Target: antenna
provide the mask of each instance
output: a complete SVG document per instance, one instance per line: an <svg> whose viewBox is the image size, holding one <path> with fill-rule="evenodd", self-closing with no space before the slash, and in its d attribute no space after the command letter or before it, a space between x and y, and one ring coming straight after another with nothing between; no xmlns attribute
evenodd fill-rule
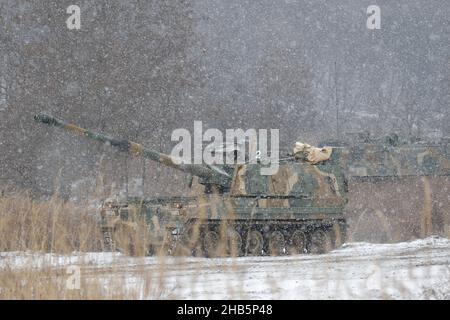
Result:
<svg viewBox="0 0 450 320"><path fill-rule="evenodd" d="M340 136L339 127L339 110L338 95L337 76L337 64L336 59L334 63L335 69L335 99L336 117L336 134L338 138Z"/></svg>

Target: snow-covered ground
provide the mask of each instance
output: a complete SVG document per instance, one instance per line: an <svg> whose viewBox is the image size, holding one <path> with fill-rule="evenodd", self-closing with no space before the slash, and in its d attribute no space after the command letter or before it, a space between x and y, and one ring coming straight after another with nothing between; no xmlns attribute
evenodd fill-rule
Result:
<svg viewBox="0 0 450 320"><path fill-rule="evenodd" d="M0 269L10 268L14 270L49 267L62 268L75 265L81 267L81 277L103 281L106 286L111 283L111 279L125 281L128 290L137 290L142 298L217 299L388 299L450 299L450 240L437 237L430 237L425 239L395 244L350 243L326 255L303 255L276 257L254 257L209 259L203 258L155 257L135 258L127 257L117 253L96 253L74 254L69 256L16 252L0 253Z"/></svg>

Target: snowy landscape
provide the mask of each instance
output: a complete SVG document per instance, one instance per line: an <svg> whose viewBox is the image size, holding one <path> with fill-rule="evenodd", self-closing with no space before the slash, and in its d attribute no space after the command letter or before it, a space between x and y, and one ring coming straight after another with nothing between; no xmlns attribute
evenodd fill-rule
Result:
<svg viewBox="0 0 450 320"><path fill-rule="evenodd" d="M0 299L220 299L450 299L450 6L447 0L339 0L258 0L147 0L0 0Z"/></svg>
<svg viewBox="0 0 450 320"><path fill-rule="evenodd" d="M66 270L68 266L80 266L82 281L103 283L106 297L107 292L118 285L126 287L118 289L127 297L145 299L217 299L221 300L238 299L432 299L450 299L450 240L437 237L430 237L425 239L393 244L350 243L335 251L322 255L304 255L272 257L221 258L215 259L170 257L154 257L134 258L115 253L90 253L66 255L58 255L18 252L1 253L0 270L10 269L35 271L46 268ZM63 284L69 275L59 275L59 279ZM87 290L82 286L80 290Z"/></svg>

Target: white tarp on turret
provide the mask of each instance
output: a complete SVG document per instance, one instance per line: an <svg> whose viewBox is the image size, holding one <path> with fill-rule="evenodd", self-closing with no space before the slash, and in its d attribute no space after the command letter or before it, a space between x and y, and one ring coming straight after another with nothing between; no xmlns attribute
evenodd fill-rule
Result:
<svg viewBox="0 0 450 320"><path fill-rule="evenodd" d="M296 142L294 146L293 151L295 157L300 158L312 164L315 164L329 159L332 153L332 148L330 147L317 148L305 143L300 142Z"/></svg>

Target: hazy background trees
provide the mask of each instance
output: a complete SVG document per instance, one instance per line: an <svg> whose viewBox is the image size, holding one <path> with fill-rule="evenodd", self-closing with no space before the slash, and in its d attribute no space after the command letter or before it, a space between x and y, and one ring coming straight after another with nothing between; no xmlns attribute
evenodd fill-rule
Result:
<svg viewBox="0 0 450 320"><path fill-rule="evenodd" d="M2 0L0 7L0 184L32 189L36 194L50 194L58 188L64 195L73 197L80 189L87 195L98 183L97 176L101 173L104 185L136 194L162 194L184 192L182 175L173 170L115 153L107 147L40 126L32 121L34 113L44 110L79 125L137 141L149 147L169 153L173 144L169 138L173 129L182 127L193 130L193 120L202 120L205 128L280 128L282 149L289 149L297 138L313 143L350 131L368 130L375 134L395 133L433 138L450 135L449 91L450 29L448 19L450 10L443 0L381 1L382 30L366 30L366 7L373 3L347 0L332 4L325 0L313 1L304 0L279 2L230 0L157 1L119 0L46 1ZM68 30L66 8L73 3L81 7L81 30Z"/></svg>

